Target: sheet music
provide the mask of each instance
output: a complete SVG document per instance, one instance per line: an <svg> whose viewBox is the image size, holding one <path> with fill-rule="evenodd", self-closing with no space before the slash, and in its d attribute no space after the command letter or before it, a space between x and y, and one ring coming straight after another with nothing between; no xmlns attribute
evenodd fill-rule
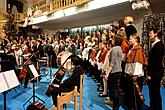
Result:
<svg viewBox="0 0 165 110"><path fill-rule="evenodd" d="M0 73L0 93L8 90L8 86L7 88L6 83L4 79L3 74Z"/></svg>
<svg viewBox="0 0 165 110"><path fill-rule="evenodd" d="M39 75L35 67L33 66L35 65L29 65L29 67L34 76L34 78L38 77Z"/></svg>
<svg viewBox="0 0 165 110"><path fill-rule="evenodd" d="M20 84L16 75L14 71L15 70L12 70L4 72L4 74L8 82L9 88L12 88L18 86Z"/></svg>
<svg viewBox="0 0 165 110"><path fill-rule="evenodd" d="M7 71L0 73L0 92L3 92L15 87L19 85L20 84L16 75L14 71L15 70L10 70L8 71Z"/></svg>

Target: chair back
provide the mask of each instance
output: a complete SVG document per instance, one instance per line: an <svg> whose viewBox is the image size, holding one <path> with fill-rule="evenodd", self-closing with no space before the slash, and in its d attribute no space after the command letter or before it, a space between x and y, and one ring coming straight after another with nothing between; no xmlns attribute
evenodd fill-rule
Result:
<svg viewBox="0 0 165 110"><path fill-rule="evenodd" d="M80 88L79 92L80 102L79 101L80 110L82 110L83 99L82 101L83 97L83 83L84 75L82 75L84 74L80 75Z"/></svg>
<svg viewBox="0 0 165 110"><path fill-rule="evenodd" d="M69 92L66 94L62 96L59 96L58 94L57 99L57 110L61 110L62 109L62 105L65 104L69 103L72 99L74 96L74 110L77 110L77 86L75 86L74 90L70 92Z"/></svg>

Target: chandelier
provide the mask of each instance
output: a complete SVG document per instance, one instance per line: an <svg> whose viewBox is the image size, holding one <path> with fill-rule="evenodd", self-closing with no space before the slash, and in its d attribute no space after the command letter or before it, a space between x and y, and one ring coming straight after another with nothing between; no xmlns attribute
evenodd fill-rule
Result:
<svg viewBox="0 0 165 110"><path fill-rule="evenodd" d="M130 1L132 4L132 9L134 10L143 8L144 9L148 9L150 5L151 4L147 1L149 0L130 0Z"/></svg>

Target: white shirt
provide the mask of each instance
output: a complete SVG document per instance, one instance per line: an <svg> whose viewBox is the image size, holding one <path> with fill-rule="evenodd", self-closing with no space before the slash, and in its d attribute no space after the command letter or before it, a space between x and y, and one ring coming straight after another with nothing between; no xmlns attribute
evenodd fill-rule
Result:
<svg viewBox="0 0 165 110"><path fill-rule="evenodd" d="M152 46L153 47L156 43L160 41L160 39L158 39L151 44Z"/></svg>
<svg viewBox="0 0 165 110"><path fill-rule="evenodd" d="M133 76L137 75L138 77L143 76L144 76L143 64L142 64L138 62L134 62L130 63L126 63L125 69L125 73L127 73L132 76Z"/></svg>

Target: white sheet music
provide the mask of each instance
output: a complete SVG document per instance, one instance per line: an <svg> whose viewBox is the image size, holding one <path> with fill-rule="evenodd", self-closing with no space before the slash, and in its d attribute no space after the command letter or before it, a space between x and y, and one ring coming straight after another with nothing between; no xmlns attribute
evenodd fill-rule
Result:
<svg viewBox="0 0 165 110"><path fill-rule="evenodd" d="M3 74L0 73L0 93L8 90L8 86L7 88L6 83L4 79Z"/></svg>
<svg viewBox="0 0 165 110"><path fill-rule="evenodd" d="M35 65L29 65L29 67L31 71L34 76L34 78L38 77L39 75L35 67L33 66Z"/></svg>
<svg viewBox="0 0 165 110"><path fill-rule="evenodd" d="M0 73L0 92L3 92L15 87L19 85L20 84L16 75L14 71L15 70L10 70L8 71L7 71Z"/></svg>

